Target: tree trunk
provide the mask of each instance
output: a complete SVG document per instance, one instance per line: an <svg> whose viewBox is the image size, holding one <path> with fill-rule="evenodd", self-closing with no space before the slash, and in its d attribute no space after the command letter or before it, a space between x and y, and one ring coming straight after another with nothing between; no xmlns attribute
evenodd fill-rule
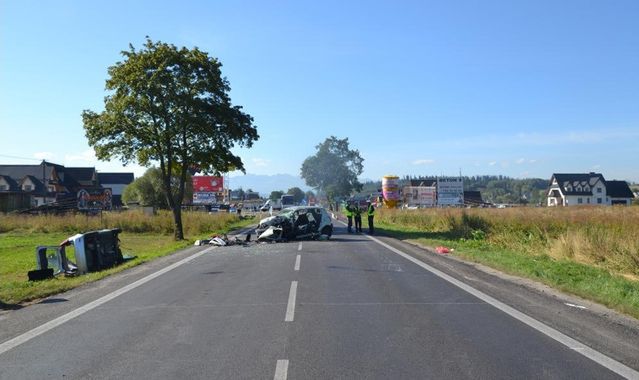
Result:
<svg viewBox="0 0 639 380"><path fill-rule="evenodd" d="M175 204L172 209L174 218L174 237L176 241L178 240L182 240L184 239L181 213L181 202L178 202L178 204Z"/></svg>

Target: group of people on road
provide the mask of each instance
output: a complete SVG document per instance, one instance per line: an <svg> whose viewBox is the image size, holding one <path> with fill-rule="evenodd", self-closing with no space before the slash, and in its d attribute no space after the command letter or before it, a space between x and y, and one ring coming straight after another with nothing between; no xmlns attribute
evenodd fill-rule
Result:
<svg viewBox="0 0 639 380"><path fill-rule="evenodd" d="M367 202L367 206L365 210L362 210L359 205L353 202L349 201L345 208L345 214L347 218L348 224L348 232L351 233L353 232L353 220L355 225L355 233L362 233L362 213L366 212L368 219L369 234L374 234L374 219L375 209L370 201Z"/></svg>

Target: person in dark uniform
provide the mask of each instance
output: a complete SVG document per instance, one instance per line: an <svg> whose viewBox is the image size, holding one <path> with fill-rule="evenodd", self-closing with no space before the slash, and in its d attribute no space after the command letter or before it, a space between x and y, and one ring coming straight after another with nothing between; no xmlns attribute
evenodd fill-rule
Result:
<svg viewBox="0 0 639 380"><path fill-rule="evenodd" d="M368 227L369 227L369 234L374 234L374 219L375 209L371 202L369 200L367 203Z"/></svg>
<svg viewBox="0 0 639 380"><path fill-rule="evenodd" d="M354 205L354 214L355 230L358 234L362 232L362 227L361 210L358 203L357 205Z"/></svg>

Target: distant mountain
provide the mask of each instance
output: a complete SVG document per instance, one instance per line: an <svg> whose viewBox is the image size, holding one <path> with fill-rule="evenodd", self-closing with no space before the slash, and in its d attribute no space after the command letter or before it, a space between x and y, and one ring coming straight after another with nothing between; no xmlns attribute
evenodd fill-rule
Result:
<svg viewBox="0 0 639 380"><path fill-rule="evenodd" d="M227 186L231 189L234 190L241 188L246 191L246 190L250 189L259 193L261 197L268 197L272 191L286 191L291 188L298 187L304 191L314 190L305 184L304 180L300 177L287 174L265 175L247 174L231 177L229 177Z"/></svg>

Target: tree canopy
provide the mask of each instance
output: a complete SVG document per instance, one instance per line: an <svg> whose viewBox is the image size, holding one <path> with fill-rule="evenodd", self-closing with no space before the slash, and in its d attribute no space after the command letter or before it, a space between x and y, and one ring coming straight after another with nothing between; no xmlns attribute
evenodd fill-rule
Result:
<svg viewBox="0 0 639 380"><path fill-rule="evenodd" d="M85 132L90 146L94 148L97 158L103 160L120 159L124 164L135 162L146 167L158 162L169 207L173 210L176 239L183 239L181 216L181 205L188 171L193 167L204 173L217 173L244 169L242 159L230 151L236 146L250 147L259 137L251 116L243 111L241 106L231 104L229 82L221 73L221 62L198 49L178 48L171 44L151 41L148 37L142 50L136 50L131 44L128 51L122 51L124 60L108 68L109 77L106 82L105 110L100 113L84 109L82 116ZM173 177L181 179L176 197L169 196Z"/></svg>
<svg viewBox="0 0 639 380"><path fill-rule="evenodd" d="M360 155L358 150L350 150L349 145L348 138L342 139L331 136L323 142L316 146L317 151L315 155L308 157L303 163L301 169L301 176L309 186L316 188L327 196L330 201L337 197L343 197L348 196L354 191L359 191L362 186L357 177L362 173L364 160Z"/></svg>
<svg viewBox="0 0 639 380"><path fill-rule="evenodd" d="M269 197L269 199L274 200L279 200L284 193L285 192L281 191L277 190L278 191L272 191Z"/></svg>
<svg viewBox="0 0 639 380"><path fill-rule="evenodd" d="M301 201L305 198L305 194L303 190L302 190L298 187L293 187L289 189L288 188L287 194L292 195L293 195L294 201L297 204L301 203Z"/></svg>
<svg viewBox="0 0 639 380"><path fill-rule="evenodd" d="M130 184L125 187L122 196L122 200L126 203L137 202L144 206L151 206L162 209L169 209L162 179L162 174L159 168L155 167L148 168L142 177L137 178ZM193 191L190 179L190 175L188 175L185 188L184 199L192 199ZM176 197L179 190L179 178L174 177L171 182L172 197Z"/></svg>

